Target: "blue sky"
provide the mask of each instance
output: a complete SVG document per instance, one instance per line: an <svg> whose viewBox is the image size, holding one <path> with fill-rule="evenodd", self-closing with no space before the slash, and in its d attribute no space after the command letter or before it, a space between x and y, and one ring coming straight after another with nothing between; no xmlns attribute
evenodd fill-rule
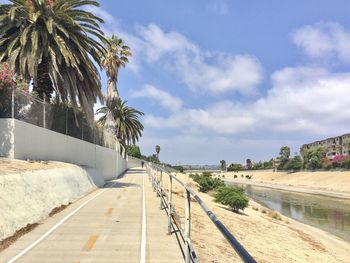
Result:
<svg viewBox="0 0 350 263"><path fill-rule="evenodd" d="M139 144L144 155L153 154L156 143L161 146L160 160L175 164L217 164L223 159L229 162L244 162L248 157L254 161L265 160L278 156L280 146L287 145L292 148L292 153L297 152L302 144L329 136L350 132L350 97L348 92L350 88L350 2L346 0L304 0L248 0L244 1L226 0L189 0L169 1L159 0L137 1L113 1L101 0L101 7L90 10L105 20L103 30L108 34L114 33L123 38L135 53L126 68L119 72L119 92L128 104L145 112L143 120L145 127L144 135ZM105 91L106 77L102 74L103 87Z"/></svg>
<svg viewBox="0 0 350 263"><path fill-rule="evenodd" d="M93 11L105 18L104 30L109 34L115 33L123 38L132 48L134 55L126 69L120 71L119 89L122 97L131 105L145 112L145 131L140 143L142 152L147 155L153 153L155 144L161 145L161 160L175 164L217 164L222 158L229 162L244 162L247 157L256 161L269 159L278 155L279 148L284 145L291 145L293 153L298 152L301 144L328 136L349 132L350 98L347 93L350 87L350 30L349 17L350 3L346 1L281 1L277 0L263 1L258 0L242 1L215 0L203 1L110 1L102 0L100 8Z"/></svg>

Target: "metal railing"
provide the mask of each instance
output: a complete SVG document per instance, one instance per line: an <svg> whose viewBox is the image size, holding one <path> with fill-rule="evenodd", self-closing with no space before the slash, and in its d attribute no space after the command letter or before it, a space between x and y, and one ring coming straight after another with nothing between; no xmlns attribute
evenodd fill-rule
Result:
<svg viewBox="0 0 350 263"><path fill-rule="evenodd" d="M185 261L187 263L194 262L198 262L198 258L192 245L191 236L191 196L195 200L221 233L236 252L239 255L243 262L252 263L256 262L254 258L249 253L229 231L213 212L209 208L193 190L176 177L177 171L170 168L151 163L147 163L147 170L153 189L157 194L160 199L160 209L165 209L168 216L168 234L171 235L175 225L180 233L183 243L183 249ZM173 182L175 181L180 185L181 185L185 192L185 222L182 224L173 204ZM168 190L166 191L163 186L163 176L167 175L169 181L168 186ZM175 172L175 175L170 174Z"/></svg>
<svg viewBox="0 0 350 263"><path fill-rule="evenodd" d="M88 122L88 121L82 112L74 112L72 108L65 104L56 102L54 98L50 100L43 100L20 88L13 87L0 90L0 118L10 118L15 119L63 134L79 139L108 148L115 149L119 145L114 134L108 131L95 123Z"/></svg>

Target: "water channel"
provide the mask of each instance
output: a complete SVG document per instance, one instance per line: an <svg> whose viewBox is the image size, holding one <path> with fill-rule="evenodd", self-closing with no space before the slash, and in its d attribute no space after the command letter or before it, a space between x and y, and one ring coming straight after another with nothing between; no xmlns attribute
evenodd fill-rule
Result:
<svg viewBox="0 0 350 263"><path fill-rule="evenodd" d="M345 240L350 241L350 200L345 200L334 198L304 194L261 187L246 185L242 185L245 189L247 195L257 202L269 208L277 211L284 215L299 221L326 231L335 235ZM227 184L232 184L231 182Z"/></svg>

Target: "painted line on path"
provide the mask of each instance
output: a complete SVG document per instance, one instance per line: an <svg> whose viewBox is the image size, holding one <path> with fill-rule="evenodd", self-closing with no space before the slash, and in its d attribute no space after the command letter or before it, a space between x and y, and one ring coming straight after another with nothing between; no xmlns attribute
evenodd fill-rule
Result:
<svg viewBox="0 0 350 263"><path fill-rule="evenodd" d="M39 238L34 242L23 250L18 254L7 262L8 263L12 263L16 261L27 253L36 246L47 237L51 234L59 227L64 223L70 218L75 215L75 214L89 203L106 191L110 189L106 188L100 192L95 195L91 198L83 203L79 207L69 214L62 219L55 225ZM112 187L118 183L116 182L111 185L111 187Z"/></svg>
<svg viewBox="0 0 350 263"><path fill-rule="evenodd" d="M145 174L143 174L143 178L142 197L143 201L142 202L142 233L141 244L140 263L145 263L146 261L146 222L146 209L145 190Z"/></svg>

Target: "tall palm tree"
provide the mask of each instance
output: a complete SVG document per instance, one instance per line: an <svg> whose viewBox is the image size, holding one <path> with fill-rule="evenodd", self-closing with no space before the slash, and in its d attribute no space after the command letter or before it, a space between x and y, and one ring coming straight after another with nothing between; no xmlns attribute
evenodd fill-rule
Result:
<svg viewBox="0 0 350 263"><path fill-rule="evenodd" d="M158 161L159 159L160 147L161 146L157 145L156 144L155 149L157 156Z"/></svg>
<svg viewBox="0 0 350 263"><path fill-rule="evenodd" d="M119 98L119 94L117 86L118 74L120 66L124 67L129 62L128 57L132 55L130 48L126 45L122 39L112 34L112 37L107 39L108 40L106 50L102 57L102 65L105 70L108 77L107 86L106 104L108 109L107 116L106 124L107 128L114 130L115 126L115 123L112 117L113 115L112 111L115 108Z"/></svg>
<svg viewBox="0 0 350 263"><path fill-rule="evenodd" d="M34 90L41 98L48 97L55 91L63 102L71 102L74 108L82 107L88 116L92 116L92 108L97 98L103 100L99 73L92 60L100 65L100 54L104 52L104 47L100 42L106 41L99 26L104 21L90 12L84 11L84 6L99 6L99 2L91 0L10 0L10 4L0 5L0 62L8 60L15 73L23 77L27 82L33 81Z"/></svg>
<svg viewBox="0 0 350 263"><path fill-rule="evenodd" d="M112 112L112 116L115 121L115 128L114 132L119 142L126 148L127 145L134 144L137 142L142 135L142 132L144 128L139 118L145 114L140 111L126 105L126 101L122 101L121 99L118 99L115 107ZM107 115L109 111L107 106L100 108L97 112L97 114L104 114L99 118L99 122L105 126L107 119Z"/></svg>

